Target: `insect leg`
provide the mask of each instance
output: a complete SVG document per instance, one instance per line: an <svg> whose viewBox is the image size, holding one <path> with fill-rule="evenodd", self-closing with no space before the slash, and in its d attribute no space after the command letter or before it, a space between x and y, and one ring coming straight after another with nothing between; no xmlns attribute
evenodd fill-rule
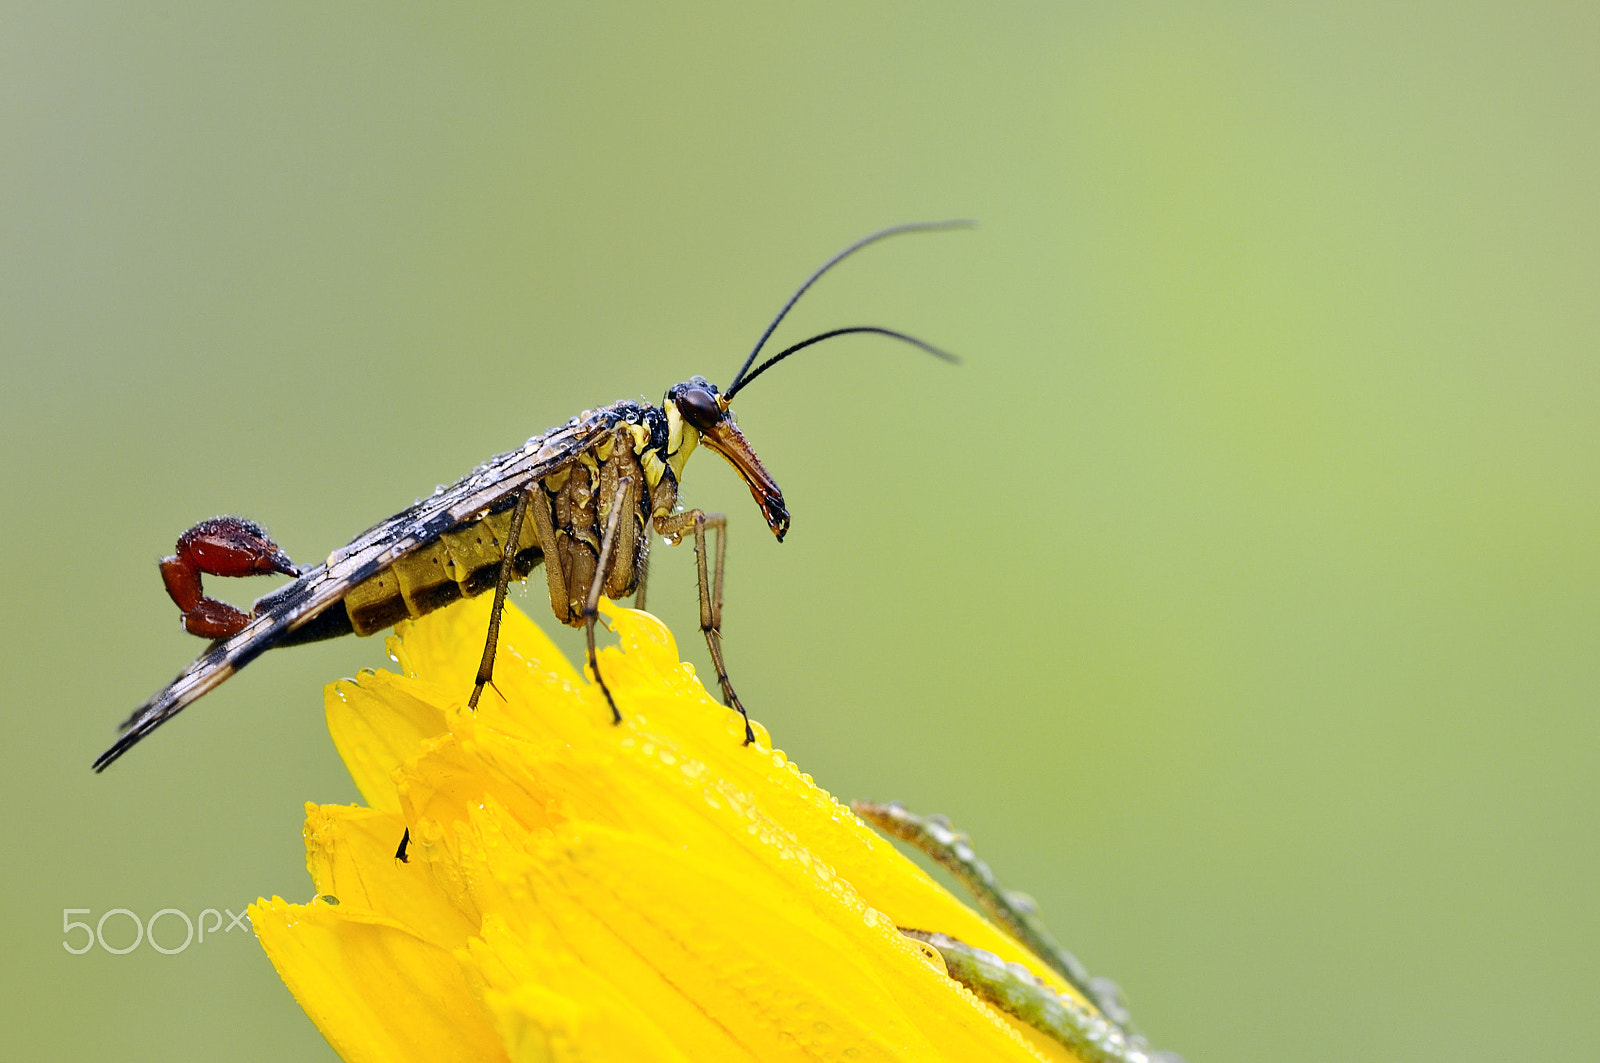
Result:
<svg viewBox="0 0 1600 1063"><path fill-rule="evenodd" d="M674 543L692 530L695 540L700 606L700 625L716 670L725 705L738 710L744 719L746 732L745 745L753 744L755 738L748 714L731 685L721 651L720 638L724 559L727 517L722 514L707 514L699 510L691 510L655 520L655 531ZM709 573L705 537L707 527L716 533L717 548L714 577Z"/></svg>
<svg viewBox="0 0 1600 1063"><path fill-rule="evenodd" d="M185 629L204 638L225 638L238 633L250 622L250 615L222 601L202 595L202 575L239 576L274 573L299 576L299 570L259 524L236 517L224 516L197 523L178 538L174 555L161 560L160 569L167 592L182 611Z"/></svg>
<svg viewBox="0 0 1600 1063"><path fill-rule="evenodd" d="M492 679L500 623L509 583L514 573L514 559L526 513L533 493L542 489L537 481L529 484L519 495L512 516L495 592L485 646L476 677L474 689L468 701L469 709L475 710L483 689Z"/></svg>
<svg viewBox="0 0 1600 1063"><path fill-rule="evenodd" d="M600 553L582 615L586 634L589 666L613 713L613 723L621 723L622 717L598 667L594 630L598 615L598 603L610 566L624 510L632 508L625 505L633 479L625 476L619 479L603 535Z"/></svg>
<svg viewBox="0 0 1600 1063"><path fill-rule="evenodd" d="M726 543L726 518L719 514L708 515L708 523L715 520L716 540L716 554L714 574L712 620L720 639L721 612L724 598L723 593L723 581Z"/></svg>
<svg viewBox="0 0 1600 1063"><path fill-rule="evenodd" d="M645 550L637 566L637 587L635 604L634 608L640 611L644 611L649 558L648 541ZM651 534L650 528L647 524L641 533L648 539Z"/></svg>
<svg viewBox="0 0 1600 1063"><path fill-rule="evenodd" d="M695 542L699 588L701 629L705 637L723 695L724 704L739 711L744 720L746 733L744 745L751 745L755 740L748 714L731 685L720 647L721 614L723 599L723 577L726 542L726 517L721 514L708 514L693 510ZM716 533L716 555L713 578L708 580L706 542L706 532L708 528Z"/></svg>

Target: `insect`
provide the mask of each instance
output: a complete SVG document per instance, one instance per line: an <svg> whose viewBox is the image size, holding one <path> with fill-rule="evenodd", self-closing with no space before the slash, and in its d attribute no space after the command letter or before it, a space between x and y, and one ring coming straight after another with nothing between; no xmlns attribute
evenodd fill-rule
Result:
<svg viewBox="0 0 1600 1063"><path fill-rule="evenodd" d="M479 466L471 475L371 528L312 568L296 567L258 524L232 516L197 523L179 538L176 553L161 563L162 578L189 632L215 641L194 662L124 721L117 740L92 765L101 772L151 732L269 649L352 634L368 635L465 597L495 591L484 651L469 703L473 708L492 675L499 623L508 584L544 564L552 610L563 624L585 628L589 665L617 722L623 719L597 665L594 631L599 597L643 596L652 533L675 543L692 534L697 558L701 623L724 701L745 719L746 745L755 740L747 715L728 678L720 643L726 517L678 505L679 482L690 453L702 443L728 461L745 482L775 537L781 542L791 521L781 492L737 426L729 405L736 394L773 365L804 348L844 334L885 335L952 362L956 358L908 334L874 326L839 327L798 342L751 368L773 331L805 292L834 265L870 244L897 234L971 226L968 221L898 225L864 236L830 258L791 295L723 392L699 376L669 388L660 407L627 400L587 412ZM269 573L287 574L295 579L256 600L249 614L203 593L202 576L243 576ZM706 532L716 533L715 574L708 574Z"/></svg>

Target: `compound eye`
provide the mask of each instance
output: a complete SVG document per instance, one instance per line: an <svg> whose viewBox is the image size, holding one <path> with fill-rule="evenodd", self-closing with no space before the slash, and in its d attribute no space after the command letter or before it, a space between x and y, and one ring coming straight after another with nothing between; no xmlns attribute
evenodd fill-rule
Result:
<svg viewBox="0 0 1600 1063"><path fill-rule="evenodd" d="M688 388L677 397L677 405L684 418L699 431L709 431L723 416L723 412L712 392L702 388Z"/></svg>

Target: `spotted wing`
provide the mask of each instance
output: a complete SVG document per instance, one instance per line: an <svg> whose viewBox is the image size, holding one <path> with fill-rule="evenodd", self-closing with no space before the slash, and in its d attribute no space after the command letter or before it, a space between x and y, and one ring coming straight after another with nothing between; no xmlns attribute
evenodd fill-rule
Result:
<svg viewBox="0 0 1600 1063"><path fill-rule="evenodd" d="M344 597L349 590L418 549L434 541L448 529L561 467L600 437L608 421L605 410L529 440L522 448L494 457L464 479L369 529L317 566L257 602L257 615L237 634L217 642L123 722L119 739L94 762L94 771L102 771L160 725Z"/></svg>

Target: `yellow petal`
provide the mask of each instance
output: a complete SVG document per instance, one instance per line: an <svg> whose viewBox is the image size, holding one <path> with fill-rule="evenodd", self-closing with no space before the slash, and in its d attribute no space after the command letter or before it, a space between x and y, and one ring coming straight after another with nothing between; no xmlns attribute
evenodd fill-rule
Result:
<svg viewBox="0 0 1600 1063"><path fill-rule="evenodd" d="M483 899L485 910L504 917L507 925L542 943L518 973L546 985L560 970L535 967L572 961L589 970L623 973L614 988L658 1029L670 1031L679 1046L704 1058L901 1060L906 1059L1036 1059L1004 1021L950 979L881 914L832 890L772 887L769 877L749 875L658 839L583 823L557 835L536 835L518 859L502 851L494 866L499 895ZM684 1025L688 1002L714 1027L686 1038ZM491 835L496 823L487 813L473 827Z"/></svg>
<svg viewBox="0 0 1600 1063"><path fill-rule="evenodd" d="M401 810L391 774L403 759L416 756L425 742L445 732L444 713L438 704L439 694L416 679L405 679L386 672L365 672L358 681L339 681L326 688L325 713L330 733L360 793L372 808L397 813Z"/></svg>
<svg viewBox="0 0 1600 1063"><path fill-rule="evenodd" d="M327 904L291 905L276 897L250 906L251 923L269 957L291 991L329 1043L347 1063L444 1063L508 1059L499 1036L471 996L463 971L449 951L425 941L396 922L375 913Z"/></svg>
<svg viewBox="0 0 1600 1063"><path fill-rule="evenodd" d="M428 875L400 862L394 854L406 826L400 815L352 806L321 806L307 804L305 834L308 868L317 895L336 897L342 910L364 910L386 913L424 940L447 949L459 948L477 929L476 922L449 903Z"/></svg>
<svg viewBox="0 0 1600 1063"><path fill-rule="evenodd" d="M493 679L474 713L465 708L486 630L487 601L477 599L399 627L391 648L406 675L371 673L327 689L330 730L373 810L308 807L308 861L318 893L339 896L340 906L264 906L268 954L324 1033L349 1058L386 1058L396 1039L376 1029L388 1022L405 1029L403 1052L425 1043L430 1059L450 1058L430 1036L413 1037L417 992L359 973L368 964L388 964L441 1002L421 1024L443 1032L454 1008L478 1059L486 1036L507 1059L708 1059L1071 1059L1059 1046L1032 1040L949 977L936 953L898 933L897 925L942 931L1055 979L1030 954L947 893L775 750L758 723L756 744L745 747L741 717L709 697L655 617L602 604L621 645L602 650L600 665L625 719L617 726L601 693L563 662L537 627L508 607ZM411 862L396 861L394 845L409 824Z"/></svg>

